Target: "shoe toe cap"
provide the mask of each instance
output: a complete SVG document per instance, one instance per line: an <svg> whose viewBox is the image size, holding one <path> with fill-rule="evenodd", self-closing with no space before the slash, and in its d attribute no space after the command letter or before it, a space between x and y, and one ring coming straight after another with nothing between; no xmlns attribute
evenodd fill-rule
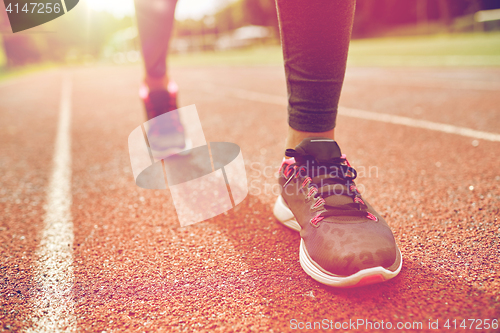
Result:
<svg viewBox="0 0 500 333"><path fill-rule="evenodd" d="M395 270L399 265L399 252L392 233L388 226L381 223L365 222L356 224L322 223L319 228L309 229L308 235L303 235L307 251L311 259L323 270L329 273L341 276L349 276L361 270L380 266L386 269Z"/></svg>

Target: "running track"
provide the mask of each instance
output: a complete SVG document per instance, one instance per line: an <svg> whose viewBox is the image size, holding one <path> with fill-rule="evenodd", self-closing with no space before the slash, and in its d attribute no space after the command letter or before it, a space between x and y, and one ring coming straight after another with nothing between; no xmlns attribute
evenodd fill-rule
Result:
<svg viewBox="0 0 500 333"><path fill-rule="evenodd" d="M43 72L0 82L0 330L34 332L73 331L99 332L244 331L292 332L295 324L326 320L333 325L360 319L374 323L422 323L425 332L430 321L438 321L440 331L453 331L453 319L459 327L463 319L500 319L500 213L500 69L405 69L349 68L345 83L336 133L339 144L359 173L358 187L365 189L365 197L388 219L405 259L400 275L388 283L343 291L318 284L303 272L298 261L299 235L275 222L271 212L277 189L273 177L282 157L286 125L284 73L281 67L224 68L176 68L171 72L181 88L180 105L196 104L207 141L229 141L240 145L245 160L250 194L238 207L213 219L187 227L179 227L169 191L144 190L134 185L127 148L127 135L144 120L137 90L141 75L140 67L90 67ZM473 327L485 332L484 322L475 321ZM349 326L348 331L363 331L366 326ZM443 326L450 319L450 330Z"/></svg>

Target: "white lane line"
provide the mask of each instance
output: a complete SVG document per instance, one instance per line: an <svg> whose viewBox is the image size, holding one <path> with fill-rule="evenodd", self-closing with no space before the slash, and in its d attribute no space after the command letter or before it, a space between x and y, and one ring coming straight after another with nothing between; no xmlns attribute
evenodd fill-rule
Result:
<svg viewBox="0 0 500 333"><path fill-rule="evenodd" d="M461 127L440 123L423 120L400 116L381 113L348 108L343 107L339 107L339 114L345 116L363 119L408 126L410 127L419 128L464 136L479 139L500 142L500 134L474 130L469 128Z"/></svg>
<svg viewBox="0 0 500 333"><path fill-rule="evenodd" d="M53 162L53 170L48 188L45 208L44 225L41 235L41 240L36 252L38 259L35 268L35 280L40 292L34 297L34 307L33 326L27 332L70 332L75 330L76 324L74 313L74 303L71 296L73 284L73 258L72 251L74 234L71 212L72 199L71 194L71 140L70 132L71 110L71 80L66 75L63 79L57 132Z"/></svg>
<svg viewBox="0 0 500 333"><path fill-rule="evenodd" d="M441 123L382 113L349 108L343 107L339 107L339 115L368 120L371 120L424 129L459 135L461 136L497 142L500 142L500 134L475 130L468 128ZM283 106L287 106L287 101L285 97L242 89L229 87L216 87L215 85L205 84L201 88L212 93L221 93L221 91L228 91L230 96L246 100Z"/></svg>
<svg viewBox="0 0 500 333"><path fill-rule="evenodd" d="M357 85L361 84L365 85L372 84L377 84L389 86L427 88L464 90L493 91L500 91L500 81L481 81L456 78L454 79L450 78L420 77L408 77L412 73L410 73L405 77L393 75L392 77L386 72L377 76L373 75L351 75L344 81L352 85L356 84Z"/></svg>

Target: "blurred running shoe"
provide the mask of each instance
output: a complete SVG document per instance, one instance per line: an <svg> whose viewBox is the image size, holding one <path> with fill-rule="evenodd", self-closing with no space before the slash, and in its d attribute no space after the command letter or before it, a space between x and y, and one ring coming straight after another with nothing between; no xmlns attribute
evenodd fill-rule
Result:
<svg viewBox="0 0 500 333"><path fill-rule="evenodd" d="M158 159L162 159L181 152L190 148L189 140L186 139L185 131L180 119L177 104L177 98L178 88L176 82L170 81L167 90L150 91L148 87L144 84L140 89L139 94L144 104L148 120L147 125L147 137L154 157Z"/></svg>
<svg viewBox="0 0 500 333"><path fill-rule="evenodd" d="M305 272L317 281L330 286L341 287L353 287L386 281L396 276L400 271L402 264L402 257L391 230L385 221L360 194L354 182L357 175L356 170L350 166L335 140L323 138L306 138L294 149L287 149L286 154L290 159L284 160L280 170L279 183L283 193L278 198L274 207L274 214L279 221L289 228L300 232L301 238L299 257L301 265Z"/></svg>

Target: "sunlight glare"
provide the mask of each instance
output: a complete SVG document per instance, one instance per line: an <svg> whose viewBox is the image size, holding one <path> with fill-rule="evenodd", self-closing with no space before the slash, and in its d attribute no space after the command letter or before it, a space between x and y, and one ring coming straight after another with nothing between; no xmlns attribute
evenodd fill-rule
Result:
<svg viewBox="0 0 500 333"><path fill-rule="evenodd" d="M236 0L179 0L177 3L175 16L177 20L193 19L198 20L204 17L202 16L214 14L216 10L231 2ZM91 9L97 11L105 11L119 17L134 15L134 0L84 0ZM153 0L145 0L149 2Z"/></svg>

